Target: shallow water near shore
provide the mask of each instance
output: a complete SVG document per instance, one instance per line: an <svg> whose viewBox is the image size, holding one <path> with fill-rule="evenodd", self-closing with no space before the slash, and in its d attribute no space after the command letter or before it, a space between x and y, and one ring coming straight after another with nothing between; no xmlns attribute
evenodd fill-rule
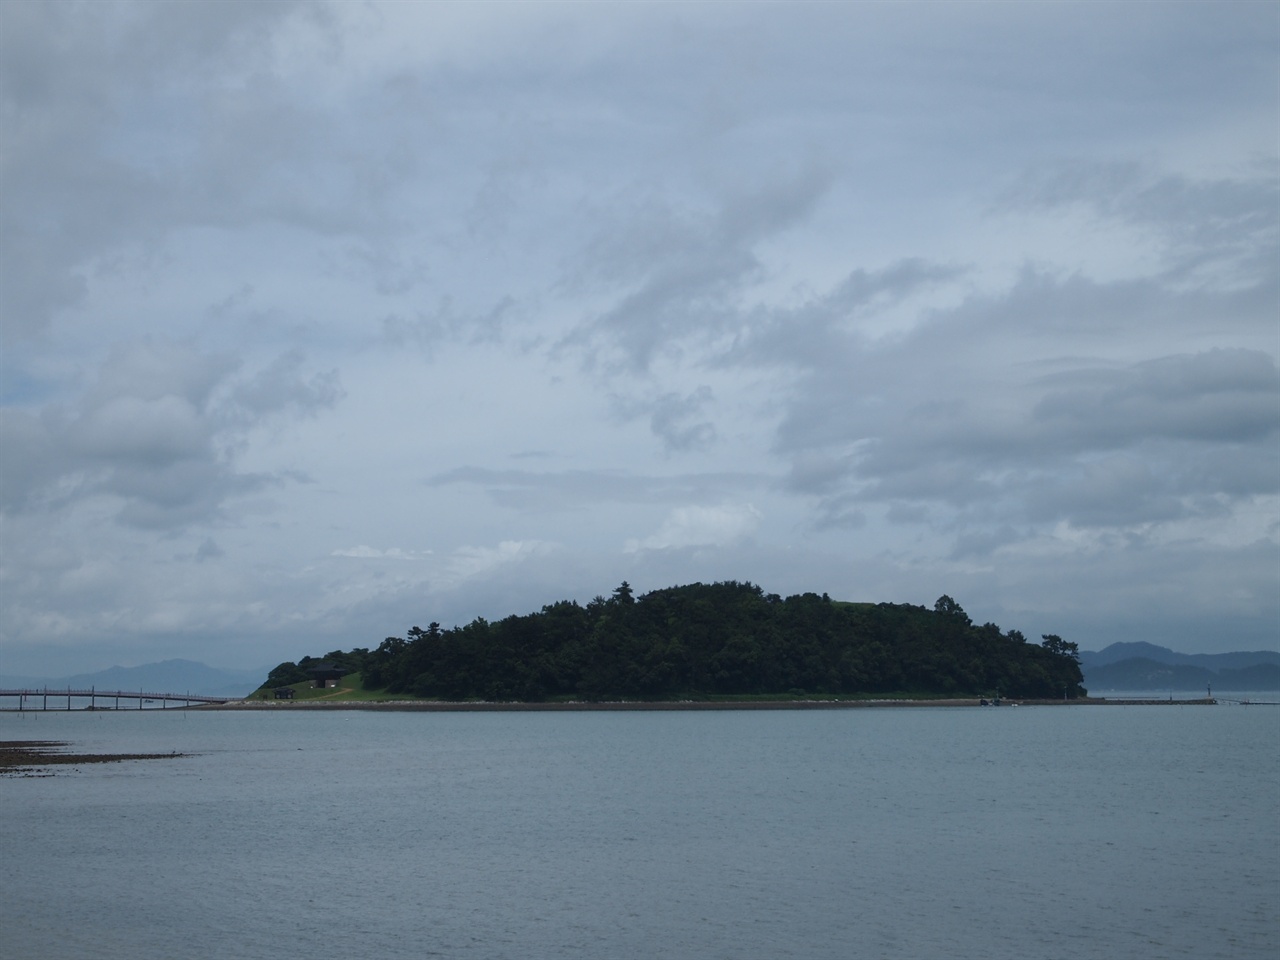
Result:
<svg viewBox="0 0 1280 960"><path fill-rule="evenodd" d="M1280 945L1280 707L1160 707L597 713L460 713L136 711L4 714L0 739L69 741L77 752L186 753L186 757L58 769L53 777L0 779L0 845L7 863L0 885L0 956L27 958L233 956L536 958L1165 957L1274 957Z"/></svg>

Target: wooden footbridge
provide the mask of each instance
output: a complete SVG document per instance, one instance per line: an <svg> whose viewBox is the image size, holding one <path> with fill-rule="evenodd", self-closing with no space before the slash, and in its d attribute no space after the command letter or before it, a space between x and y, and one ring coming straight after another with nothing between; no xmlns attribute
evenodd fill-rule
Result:
<svg viewBox="0 0 1280 960"><path fill-rule="evenodd" d="M170 702L180 703L184 706L203 704L221 704L237 698L207 696L188 693L183 694L136 691L98 691L92 687L88 689L0 689L0 709L21 711L28 710L73 710L73 701L80 701L78 709L100 710L107 709L135 709L132 705L136 700L136 709L144 709L149 703L152 710L158 702L160 709L165 709Z"/></svg>

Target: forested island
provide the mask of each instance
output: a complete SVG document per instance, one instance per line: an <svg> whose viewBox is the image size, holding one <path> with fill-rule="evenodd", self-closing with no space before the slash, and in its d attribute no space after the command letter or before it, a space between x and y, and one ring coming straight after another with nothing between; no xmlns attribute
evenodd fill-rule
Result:
<svg viewBox="0 0 1280 960"><path fill-rule="evenodd" d="M995 623L975 625L957 602L945 594L931 608L906 604L841 602L812 592L783 598L749 583L730 581L659 589L637 597L625 581L607 598L598 596L585 605L563 600L535 612L444 629L437 623L386 639L375 649L357 648L280 664L269 675L262 692L308 681L321 662L332 672L359 674L364 690L444 701L681 700L782 695L1004 696L1022 698L1084 697L1077 645L1050 634L1034 645L1015 629L1004 633Z"/></svg>

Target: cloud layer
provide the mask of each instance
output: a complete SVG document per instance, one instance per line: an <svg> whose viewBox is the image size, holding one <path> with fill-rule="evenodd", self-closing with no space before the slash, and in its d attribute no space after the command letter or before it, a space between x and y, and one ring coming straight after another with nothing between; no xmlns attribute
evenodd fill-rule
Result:
<svg viewBox="0 0 1280 960"><path fill-rule="evenodd" d="M1065 636L1087 649L1130 638L1207 651L1280 644L1280 155L1280 20L1266 4L1008 5L804 5L187 4L15 2L0 33L0 256L0 579L5 672L59 674L180 655L222 666L260 666L339 646L372 645L414 623L501 616L569 596L585 601L627 579L640 591L690 580L750 579L775 592L925 603L947 592L980 621Z"/></svg>

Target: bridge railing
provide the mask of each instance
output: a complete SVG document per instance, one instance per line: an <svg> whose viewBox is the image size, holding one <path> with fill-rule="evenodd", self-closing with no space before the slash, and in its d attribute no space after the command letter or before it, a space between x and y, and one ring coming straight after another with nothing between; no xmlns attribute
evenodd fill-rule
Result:
<svg viewBox="0 0 1280 960"><path fill-rule="evenodd" d="M184 693L108 690L66 688L61 689L43 687L41 688L24 688L0 689L0 698L9 697L24 698L47 697L103 699L119 699L165 701L181 701L195 703L224 703L235 698Z"/></svg>

